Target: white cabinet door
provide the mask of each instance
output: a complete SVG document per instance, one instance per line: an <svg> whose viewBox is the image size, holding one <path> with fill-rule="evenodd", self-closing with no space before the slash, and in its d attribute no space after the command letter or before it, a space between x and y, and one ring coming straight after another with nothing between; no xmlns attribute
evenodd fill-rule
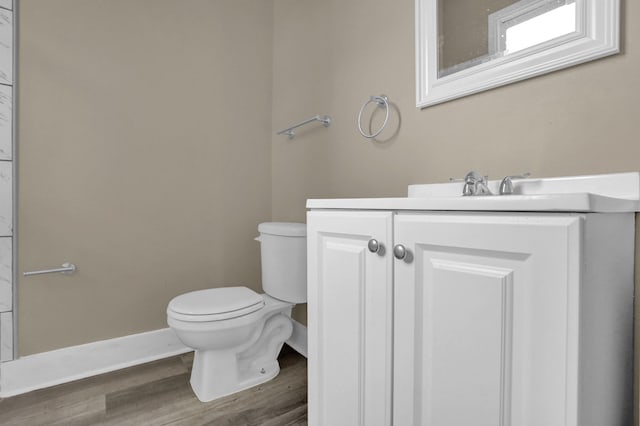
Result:
<svg viewBox="0 0 640 426"><path fill-rule="evenodd" d="M307 227L308 239L308 329L309 425L314 426L385 426L391 424L392 358L392 257L390 248L392 243L392 214L388 212L321 212L313 211L308 213ZM377 253L370 252L367 245L370 239L376 239L383 248Z"/></svg>
<svg viewBox="0 0 640 426"><path fill-rule="evenodd" d="M435 213L397 214L394 227L395 243L404 245L410 253L409 259L395 262L394 387L393 425L454 426L468 425L481 426L577 426L578 326L581 216L568 214Z"/></svg>

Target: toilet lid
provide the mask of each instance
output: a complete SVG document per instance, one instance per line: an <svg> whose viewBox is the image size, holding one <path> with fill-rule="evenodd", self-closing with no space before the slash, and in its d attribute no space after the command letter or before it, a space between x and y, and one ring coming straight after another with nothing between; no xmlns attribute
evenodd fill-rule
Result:
<svg viewBox="0 0 640 426"><path fill-rule="evenodd" d="M264 300L262 296L248 288L244 287L224 287L190 292L176 297L168 304L168 310L177 318L192 321L213 321L233 318L251 313L261 309L264 305Z"/></svg>

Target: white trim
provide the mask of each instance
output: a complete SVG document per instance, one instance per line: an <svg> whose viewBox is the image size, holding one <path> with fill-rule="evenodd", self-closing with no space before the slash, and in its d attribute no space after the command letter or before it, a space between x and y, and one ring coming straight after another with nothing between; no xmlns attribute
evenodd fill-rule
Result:
<svg viewBox="0 0 640 426"><path fill-rule="evenodd" d="M192 350L181 343L170 328L158 330L90 343L26 356L0 364L0 398L9 397L125 368L186 353ZM293 332L287 344L303 356L307 357L307 327L292 319Z"/></svg>
<svg viewBox="0 0 640 426"><path fill-rule="evenodd" d="M417 107L422 108L550 72L575 65L619 52L620 12L619 0L577 0L578 16L576 33L565 36L455 73L438 79L438 55L437 0L416 0L416 74Z"/></svg>
<svg viewBox="0 0 640 426"><path fill-rule="evenodd" d="M0 398L4 398L121 369L185 353L192 350L181 343L170 328L158 330L90 343L22 357L16 360L0 364Z"/></svg>
<svg viewBox="0 0 640 426"><path fill-rule="evenodd" d="M308 357L307 354L307 328L303 325L295 320L291 319L293 326L293 331L291 336L288 341L285 341L288 345L306 358Z"/></svg>
<svg viewBox="0 0 640 426"><path fill-rule="evenodd" d="M19 106L18 97L19 83L20 79L18 75L19 29L19 1L12 1L13 19L13 65L12 104L12 162L13 166L12 185L13 220L12 239L12 308L13 315L12 322L13 326L12 335L12 359L18 359L18 248L18 182L18 112Z"/></svg>

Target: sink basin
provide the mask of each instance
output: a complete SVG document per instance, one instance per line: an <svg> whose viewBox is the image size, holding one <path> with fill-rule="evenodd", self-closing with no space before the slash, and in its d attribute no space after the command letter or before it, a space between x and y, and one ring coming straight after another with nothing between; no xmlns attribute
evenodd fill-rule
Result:
<svg viewBox="0 0 640 426"><path fill-rule="evenodd" d="M548 211L576 211L580 212L593 211L603 212L638 211L638 204L640 197L640 172L565 177L534 179L522 179L514 181L514 195L481 196L461 197L464 183L458 182L441 184L409 185L408 198L426 198L434 200L438 199L440 204L450 204L454 210L468 209L477 210ZM488 185L492 193L498 194L500 180L492 180Z"/></svg>
<svg viewBox="0 0 640 426"><path fill-rule="evenodd" d="M514 195L462 196L463 183L459 182L436 184L409 185L407 198L380 198L307 200L307 208L337 208L403 210L493 211L606 212L625 212L640 211L640 172L551 178L514 180ZM489 187L493 193L498 193L499 181L489 181Z"/></svg>

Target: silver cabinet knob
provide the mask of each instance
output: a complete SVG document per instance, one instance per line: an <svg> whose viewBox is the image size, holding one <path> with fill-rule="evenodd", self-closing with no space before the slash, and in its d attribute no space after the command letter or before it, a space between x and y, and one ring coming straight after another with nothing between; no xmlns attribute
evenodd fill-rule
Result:
<svg viewBox="0 0 640 426"><path fill-rule="evenodd" d="M405 259L407 252L406 248L402 244L398 244L394 246L393 252L396 259L401 260Z"/></svg>
<svg viewBox="0 0 640 426"><path fill-rule="evenodd" d="M379 242L375 239L370 239L367 246L370 252L373 253L378 253L379 249L380 251L380 246Z"/></svg>

